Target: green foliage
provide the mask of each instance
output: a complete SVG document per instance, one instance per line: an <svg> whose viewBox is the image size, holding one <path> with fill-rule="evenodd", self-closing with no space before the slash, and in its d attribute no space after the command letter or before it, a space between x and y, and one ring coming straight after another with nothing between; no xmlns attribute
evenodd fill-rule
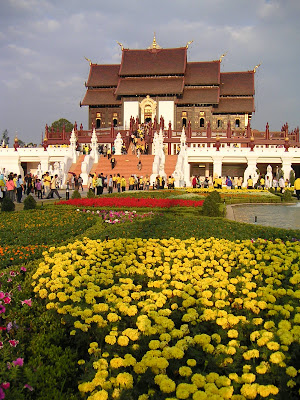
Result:
<svg viewBox="0 0 300 400"><path fill-rule="evenodd" d="M66 119L62 118L54 122L50 125L50 129L53 128L55 132L56 131L58 130L61 132L63 129L63 125L65 125L65 131L67 132L71 132L74 126L71 122Z"/></svg>
<svg viewBox="0 0 300 400"><path fill-rule="evenodd" d="M35 209L37 205L37 203L35 199L34 200L33 196L29 195L25 198L24 203L24 210L26 210Z"/></svg>
<svg viewBox="0 0 300 400"><path fill-rule="evenodd" d="M290 202L292 201L292 197L293 193L291 190L287 189L286 189L282 195L281 200L284 202Z"/></svg>
<svg viewBox="0 0 300 400"><path fill-rule="evenodd" d="M2 136L0 140L1 141L0 145L1 147L4 140L5 147L7 145L9 145L9 134L7 129L5 129L2 134Z"/></svg>
<svg viewBox="0 0 300 400"><path fill-rule="evenodd" d="M77 199L81 198L81 194L80 193L77 189L73 191L71 198L73 199Z"/></svg>
<svg viewBox="0 0 300 400"><path fill-rule="evenodd" d="M218 217L223 216L223 211L221 205L221 199L220 195L217 191L213 191L208 195L204 201L202 208L202 211L203 215L213 217Z"/></svg>
<svg viewBox="0 0 300 400"><path fill-rule="evenodd" d="M15 205L13 201L7 196L5 196L2 201L1 206L1 211L6 212L10 212L15 210Z"/></svg>
<svg viewBox="0 0 300 400"><path fill-rule="evenodd" d="M85 197L90 198L95 198L96 196L93 190L89 190L87 193L87 196Z"/></svg>
<svg viewBox="0 0 300 400"><path fill-rule="evenodd" d="M291 186L294 186L295 178L295 174L294 170L291 169L290 174L289 181Z"/></svg>

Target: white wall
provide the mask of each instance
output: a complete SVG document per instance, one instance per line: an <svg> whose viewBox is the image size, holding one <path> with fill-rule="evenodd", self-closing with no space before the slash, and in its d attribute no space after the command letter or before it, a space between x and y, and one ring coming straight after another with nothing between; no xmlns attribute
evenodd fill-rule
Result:
<svg viewBox="0 0 300 400"><path fill-rule="evenodd" d="M125 101L124 104L124 111L123 115L124 115L123 125L125 129L129 129L130 125L130 118L132 117L136 119L136 118L139 114L139 102L137 101Z"/></svg>
<svg viewBox="0 0 300 400"><path fill-rule="evenodd" d="M172 125L172 129L174 129L174 101L159 101L158 112L159 110L159 117L158 122L160 121L160 117L163 116L165 124L165 129L167 129L170 121Z"/></svg>

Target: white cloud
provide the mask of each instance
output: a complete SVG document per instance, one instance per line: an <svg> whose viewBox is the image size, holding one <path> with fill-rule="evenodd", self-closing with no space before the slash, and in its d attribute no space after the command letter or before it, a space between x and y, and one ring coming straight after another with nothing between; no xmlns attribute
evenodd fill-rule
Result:
<svg viewBox="0 0 300 400"><path fill-rule="evenodd" d="M20 55L25 56L32 56L36 54L37 53L33 50L25 47L18 46L14 44L8 44L7 47L11 50L12 50Z"/></svg>
<svg viewBox="0 0 300 400"><path fill-rule="evenodd" d="M60 26L60 24L57 20L51 19L42 19L44 20L39 20L32 24L32 28L38 32L45 34L44 33L54 32L58 30Z"/></svg>

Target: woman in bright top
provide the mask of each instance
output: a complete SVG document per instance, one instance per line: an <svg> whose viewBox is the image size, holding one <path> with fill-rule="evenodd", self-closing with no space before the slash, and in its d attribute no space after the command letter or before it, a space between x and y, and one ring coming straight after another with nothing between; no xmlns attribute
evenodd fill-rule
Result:
<svg viewBox="0 0 300 400"><path fill-rule="evenodd" d="M247 181L247 189L253 189L253 181L251 176L250 175Z"/></svg>
<svg viewBox="0 0 300 400"><path fill-rule="evenodd" d="M237 187L238 189L242 189L242 185L243 181L242 177L239 177L237 180Z"/></svg>
<svg viewBox="0 0 300 400"><path fill-rule="evenodd" d="M7 191L6 192L6 196L12 200L13 201L15 201L15 192L16 188L14 180L13 174L10 174L6 183L6 187Z"/></svg>

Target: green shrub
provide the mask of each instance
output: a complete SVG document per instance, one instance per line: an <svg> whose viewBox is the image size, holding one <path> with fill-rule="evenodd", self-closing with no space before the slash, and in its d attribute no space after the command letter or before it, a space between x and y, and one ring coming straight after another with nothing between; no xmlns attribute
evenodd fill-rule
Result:
<svg viewBox="0 0 300 400"><path fill-rule="evenodd" d="M222 202L221 197L219 192L215 190L216 191L213 191L207 196L210 197L211 200L217 203L221 203Z"/></svg>
<svg viewBox="0 0 300 400"><path fill-rule="evenodd" d="M87 194L87 198L95 198L96 196L94 192L95 191L89 190L88 190Z"/></svg>
<svg viewBox="0 0 300 400"><path fill-rule="evenodd" d="M293 193L292 191L287 189L287 191L286 189L282 195L281 200L284 202L288 202L292 201L292 197Z"/></svg>
<svg viewBox="0 0 300 400"><path fill-rule="evenodd" d="M1 206L1 211L13 211L15 210L15 206L14 202L8 197L6 195L3 199Z"/></svg>
<svg viewBox="0 0 300 400"><path fill-rule="evenodd" d="M73 199L77 199L81 198L81 194L80 193L77 189L73 191L71 198Z"/></svg>
<svg viewBox="0 0 300 400"><path fill-rule="evenodd" d="M35 199L32 197L34 196L28 195L25 199L23 203L24 203L24 210L35 209L36 209L37 203Z"/></svg>
<svg viewBox="0 0 300 400"><path fill-rule="evenodd" d="M294 186L295 178L295 174L294 170L291 169L290 174L289 181L291 186Z"/></svg>
<svg viewBox="0 0 300 400"><path fill-rule="evenodd" d="M202 214L206 216L217 217L223 216L224 212L224 210L221 204L221 199L220 194L216 191L214 191L208 195L204 201L202 208Z"/></svg>

